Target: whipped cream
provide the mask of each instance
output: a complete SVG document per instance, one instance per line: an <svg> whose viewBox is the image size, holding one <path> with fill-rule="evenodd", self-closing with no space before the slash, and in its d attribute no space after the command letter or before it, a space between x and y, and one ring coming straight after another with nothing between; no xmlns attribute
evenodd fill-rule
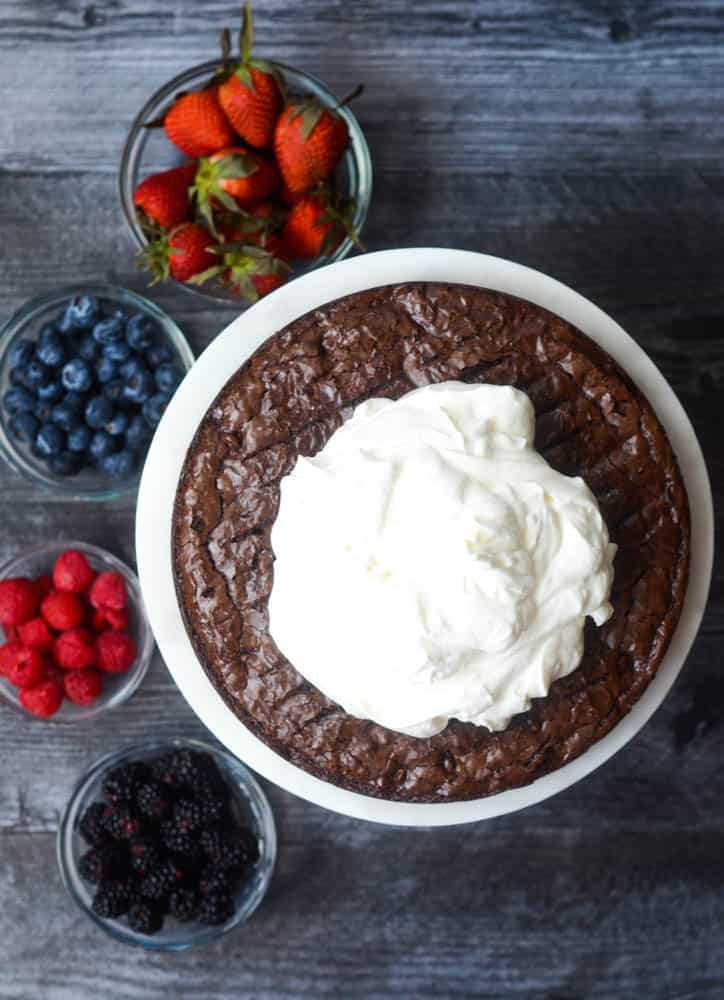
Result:
<svg viewBox="0 0 724 1000"><path fill-rule="evenodd" d="M497 731L581 662L585 616L601 626L613 613L609 600L615 551L596 502L583 480L556 473L533 447L535 414L528 396L515 388L447 382L420 388L395 401L379 398L362 403L315 457L302 457L282 483L280 509L271 534L276 566L269 604L271 634L281 651L305 678L353 715L413 736L426 737L441 731L452 717Z"/></svg>

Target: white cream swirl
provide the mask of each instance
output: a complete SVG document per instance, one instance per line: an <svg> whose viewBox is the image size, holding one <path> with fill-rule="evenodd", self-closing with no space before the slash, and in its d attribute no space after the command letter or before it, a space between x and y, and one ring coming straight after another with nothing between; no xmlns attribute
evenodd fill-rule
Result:
<svg viewBox="0 0 724 1000"><path fill-rule="evenodd" d="M600 626L612 613L609 600L615 550L593 496L582 480L556 473L533 448L534 410L526 394L510 387L447 382L416 389L398 400L372 399L362 404L314 458L301 458L282 483L280 509L271 535L276 561L269 605L271 634L280 649L302 675L349 713L414 736L430 736L444 729L451 717L500 731L536 697L544 697L553 681L572 672L581 662L585 616Z"/></svg>

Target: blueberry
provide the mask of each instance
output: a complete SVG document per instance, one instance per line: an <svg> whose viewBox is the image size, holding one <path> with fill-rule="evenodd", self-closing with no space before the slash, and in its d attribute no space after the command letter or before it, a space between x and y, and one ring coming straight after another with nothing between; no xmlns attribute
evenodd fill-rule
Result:
<svg viewBox="0 0 724 1000"><path fill-rule="evenodd" d="M17 367L10 370L9 378L10 384L14 387L21 387L25 389L24 368Z"/></svg>
<svg viewBox="0 0 724 1000"><path fill-rule="evenodd" d="M120 366L120 374L122 378L128 380L135 376L147 371L147 367L144 365L143 361L138 358L131 358Z"/></svg>
<svg viewBox="0 0 724 1000"><path fill-rule="evenodd" d="M119 364L123 363L129 360L131 356L131 349L127 343L120 341L103 345L102 351L103 357Z"/></svg>
<svg viewBox="0 0 724 1000"><path fill-rule="evenodd" d="M62 430L54 424L51 423L41 424L35 439L35 451L41 457L49 457L60 453L65 448L66 437Z"/></svg>
<svg viewBox="0 0 724 1000"><path fill-rule="evenodd" d="M35 406L36 400L34 395L27 389L23 387L10 388L3 397L3 405L7 412L11 414L15 414L23 412L32 412Z"/></svg>
<svg viewBox="0 0 724 1000"><path fill-rule="evenodd" d="M99 429L105 425L113 416L113 408L111 402L104 396L94 396L88 403L85 410L85 421L90 428Z"/></svg>
<svg viewBox="0 0 724 1000"><path fill-rule="evenodd" d="M61 402L54 405L51 412L51 420L57 427L67 432L71 431L81 423L79 412L77 408L71 404L66 399Z"/></svg>
<svg viewBox="0 0 724 1000"><path fill-rule="evenodd" d="M104 430L97 430L92 436L88 450L93 459L100 461L117 451L118 441Z"/></svg>
<svg viewBox="0 0 724 1000"><path fill-rule="evenodd" d="M107 398L113 402L118 402L122 397L124 386L124 382L120 379L114 379L104 384L103 389L103 393Z"/></svg>
<svg viewBox="0 0 724 1000"><path fill-rule="evenodd" d="M95 297L87 295L80 295L71 299L58 322L58 326L61 332L68 333L78 330L88 329L97 321L100 315L100 305Z"/></svg>
<svg viewBox="0 0 724 1000"><path fill-rule="evenodd" d="M163 363L171 361L172 357L172 353L166 345L152 345L145 353L145 357L147 362L151 368L156 368Z"/></svg>
<svg viewBox="0 0 724 1000"><path fill-rule="evenodd" d="M130 421L126 433L126 446L133 451L145 451L152 435L147 422L141 415L135 415Z"/></svg>
<svg viewBox="0 0 724 1000"><path fill-rule="evenodd" d="M127 380L123 390L122 399L130 403L139 404L143 403L150 398L154 391L155 387L154 378L148 370L144 370L132 376Z"/></svg>
<svg viewBox="0 0 724 1000"><path fill-rule="evenodd" d="M80 415L84 409L87 401L87 398L81 393L73 391L68 391L64 396L63 401L66 405L76 412L76 414Z"/></svg>
<svg viewBox="0 0 724 1000"><path fill-rule="evenodd" d="M171 363L162 363L156 370L154 374L157 388L161 392L173 393L180 383L182 378L182 373L176 365Z"/></svg>
<svg viewBox="0 0 724 1000"><path fill-rule="evenodd" d="M125 449L109 455L101 459L100 464L102 469L113 478L121 479L126 478L133 472L136 462L136 458L132 452Z"/></svg>
<svg viewBox="0 0 724 1000"><path fill-rule="evenodd" d="M34 358L28 364L22 372L25 384L29 389L36 390L42 385L47 384L51 379L51 371L40 359Z"/></svg>
<svg viewBox="0 0 724 1000"><path fill-rule="evenodd" d="M148 399L143 406L143 415L150 427L154 428L159 424L162 417L170 400L170 396L166 393L161 392L157 392Z"/></svg>
<svg viewBox="0 0 724 1000"><path fill-rule="evenodd" d="M13 345L8 354L8 360L10 365L14 367L24 367L31 361L34 355L35 348L32 342L25 340L19 340Z"/></svg>
<svg viewBox="0 0 724 1000"><path fill-rule="evenodd" d="M91 387L93 380L91 369L88 363L80 358L74 358L67 363L63 368L61 378L63 386L70 391L85 392Z"/></svg>
<svg viewBox="0 0 724 1000"><path fill-rule="evenodd" d="M80 456L69 451L62 451L61 453L51 456L48 461L49 470L55 475L61 477L67 477L79 474L84 462Z"/></svg>
<svg viewBox="0 0 724 1000"><path fill-rule="evenodd" d="M96 365L95 370L97 381L103 385L115 379L118 374L118 365L113 361L106 357L102 357Z"/></svg>
<svg viewBox="0 0 724 1000"><path fill-rule="evenodd" d="M115 437L125 434L129 423L129 418L127 414L121 411L116 411L109 420L105 423L105 430L110 434Z"/></svg>
<svg viewBox="0 0 724 1000"><path fill-rule="evenodd" d="M40 400L53 403L58 402L63 397L64 391L60 382L52 381L39 387L37 391L37 395Z"/></svg>
<svg viewBox="0 0 724 1000"><path fill-rule="evenodd" d="M44 341L40 341L36 350L36 357L44 364L51 368L57 368L64 364L67 359L67 355L65 347L58 334L54 332L50 336L50 333Z"/></svg>
<svg viewBox="0 0 724 1000"><path fill-rule="evenodd" d="M30 443L34 441L40 425L36 417L32 413L26 412L16 414L12 417L9 423L9 428L12 434L21 441L26 443Z"/></svg>
<svg viewBox="0 0 724 1000"><path fill-rule="evenodd" d="M101 344L107 344L124 340L124 326L123 319L119 316L113 316L96 323L93 329L92 334L95 340Z"/></svg>
<svg viewBox="0 0 724 1000"><path fill-rule="evenodd" d="M89 447L92 435L90 428L82 424L69 431L67 438L67 447L70 452L77 453L85 452Z"/></svg>
<svg viewBox="0 0 724 1000"><path fill-rule="evenodd" d="M101 356L102 346L89 334L84 337L79 346L78 351L79 356L84 360L90 362L95 362Z"/></svg>
<svg viewBox="0 0 724 1000"><path fill-rule="evenodd" d="M126 335L127 343L136 351L141 352L151 347L154 337L158 331L158 327L155 321L145 314L141 313L136 313L127 320L126 327Z"/></svg>
<svg viewBox="0 0 724 1000"><path fill-rule="evenodd" d="M38 399L35 404L33 412L37 419L43 424L51 422L53 405L51 402Z"/></svg>

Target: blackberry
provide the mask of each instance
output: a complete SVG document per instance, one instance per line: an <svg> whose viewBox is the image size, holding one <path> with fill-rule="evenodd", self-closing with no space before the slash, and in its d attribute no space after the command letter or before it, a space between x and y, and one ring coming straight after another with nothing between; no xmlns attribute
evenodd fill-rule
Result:
<svg viewBox="0 0 724 1000"><path fill-rule="evenodd" d="M244 855L244 863L249 864L255 863L259 858L259 848L258 837L247 827L237 828L238 840Z"/></svg>
<svg viewBox="0 0 724 1000"><path fill-rule="evenodd" d="M218 868L229 869L236 868L254 861L258 858L258 845L251 832L244 828L235 828L231 831L215 829L205 830L200 834L200 842L202 849L213 865Z"/></svg>
<svg viewBox="0 0 724 1000"><path fill-rule="evenodd" d="M79 872L84 879L92 883L98 883L126 873L128 865L128 855L119 845L112 843L107 843L86 852L80 859L78 865Z"/></svg>
<svg viewBox="0 0 724 1000"><path fill-rule="evenodd" d="M171 858L166 858L154 869L139 882L139 890L142 896L157 901L164 899L186 876L186 869L178 865Z"/></svg>
<svg viewBox="0 0 724 1000"><path fill-rule="evenodd" d="M141 831L141 821L126 803L117 805L107 805L104 811L103 820L104 827L114 840L129 840Z"/></svg>
<svg viewBox="0 0 724 1000"><path fill-rule="evenodd" d="M233 914L235 909L233 901L230 895L224 892L215 892L202 897L199 905L198 916L198 920L202 923L212 925L217 925L225 923Z"/></svg>
<svg viewBox="0 0 724 1000"><path fill-rule="evenodd" d="M219 893L229 893L235 889L238 884L239 876L233 871L215 868L214 866L208 866L202 870L199 879L198 888L202 896L212 895Z"/></svg>
<svg viewBox="0 0 724 1000"><path fill-rule="evenodd" d="M211 787L198 793L196 800L197 805L201 812L202 826L210 826L226 818L228 813L227 799Z"/></svg>
<svg viewBox="0 0 724 1000"><path fill-rule="evenodd" d="M163 845L171 852L192 859L198 859L201 854L200 845L196 835L177 826L174 821L168 820L161 824L160 832Z"/></svg>
<svg viewBox="0 0 724 1000"><path fill-rule="evenodd" d="M100 883L98 887L92 903L92 909L99 916L105 918L114 918L126 913L131 903L132 885L130 880L122 879L107 880Z"/></svg>
<svg viewBox="0 0 724 1000"><path fill-rule="evenodd" d="M163 925L163 916L161 908L145 899L138 899L132 903L128 912L127 920L130 928L138 933L151 935L157 933Z"/></svg>
<svg viewBox="0 0 724 1000"><path fill-rule="evenodd" d="M133 762L114 769L109 773L104 782L104 791L107 798L114 804L124 802L129 803L134 801L136 793L140 785L148 775L148 769L143 763Z"/></svg>
<svg viewBox="0 0 724 1000"><path fill-rule="evenodd" d="M194 890L189 888L178 888L171 893L169 900L169 913L181 922L187 922L193 920L197 916L199 903L198 896Z"/></svg>
<svg viewBox="0 0 724 1000"><path fill-rule="evenodd" d="M136 801L138 808L142 815L150 819L159 820L163 818L171 807L171 799L166 788L158 781L150 780L140 785L136 794Z"/></svg>
<svg viewBox="0 0 724 1000"><path fill-rule="evenodd" d="M200 829L203 824L204 818L204 813L202 808L197 802L190 799L185 798L179 800L175 805L173 811L173 822L178 830L188 833L192 833Z"/></svg>
<svg viewBox="0 0 724 1000"><path fill-rule="evenodd" d="M138 836L132 838L129 844L130 854L130 862L133 872L142 877L148 874L159 866L162 860L162 856L156 841L148 837Z"/></svg>
<svg viewBox="0 0 724 1000"><path fill-rule="evenodd" d="M187 749L181 749L162 756L154 764L152 770L155 778L170 786L178 789L183 787L194 790L203 787L206 761L207 755L197 753Z"/></svg>
<svg viewBox="0 0 724 1000"><path fill-rule="evenodd" d="M103 821L105 806L103 802L93 802L85 811L80 819L78 828L81 836L90 845L96 847L108 842L109 836Z"/></svg>

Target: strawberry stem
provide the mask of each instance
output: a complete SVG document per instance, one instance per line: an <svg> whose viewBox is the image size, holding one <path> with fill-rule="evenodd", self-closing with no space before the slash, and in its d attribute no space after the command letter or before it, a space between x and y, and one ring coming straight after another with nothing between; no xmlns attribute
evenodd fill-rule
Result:
<svg viewBox="0 0 724 1000"><path fill-rule="evenodd" d="M250 3L246 2L244 5L242 17L242 23L239 36L239 49L241 61L243 65L247 64L249 60L253 46L254 37L253 32L253 23Z"/></svg>
<svg viewBox="0 0 724 1000"><path fill-rule="evenodd" d="M336 109L339 109L358 97L364 92L365 85L361 83L336 105Z"/></svg>

